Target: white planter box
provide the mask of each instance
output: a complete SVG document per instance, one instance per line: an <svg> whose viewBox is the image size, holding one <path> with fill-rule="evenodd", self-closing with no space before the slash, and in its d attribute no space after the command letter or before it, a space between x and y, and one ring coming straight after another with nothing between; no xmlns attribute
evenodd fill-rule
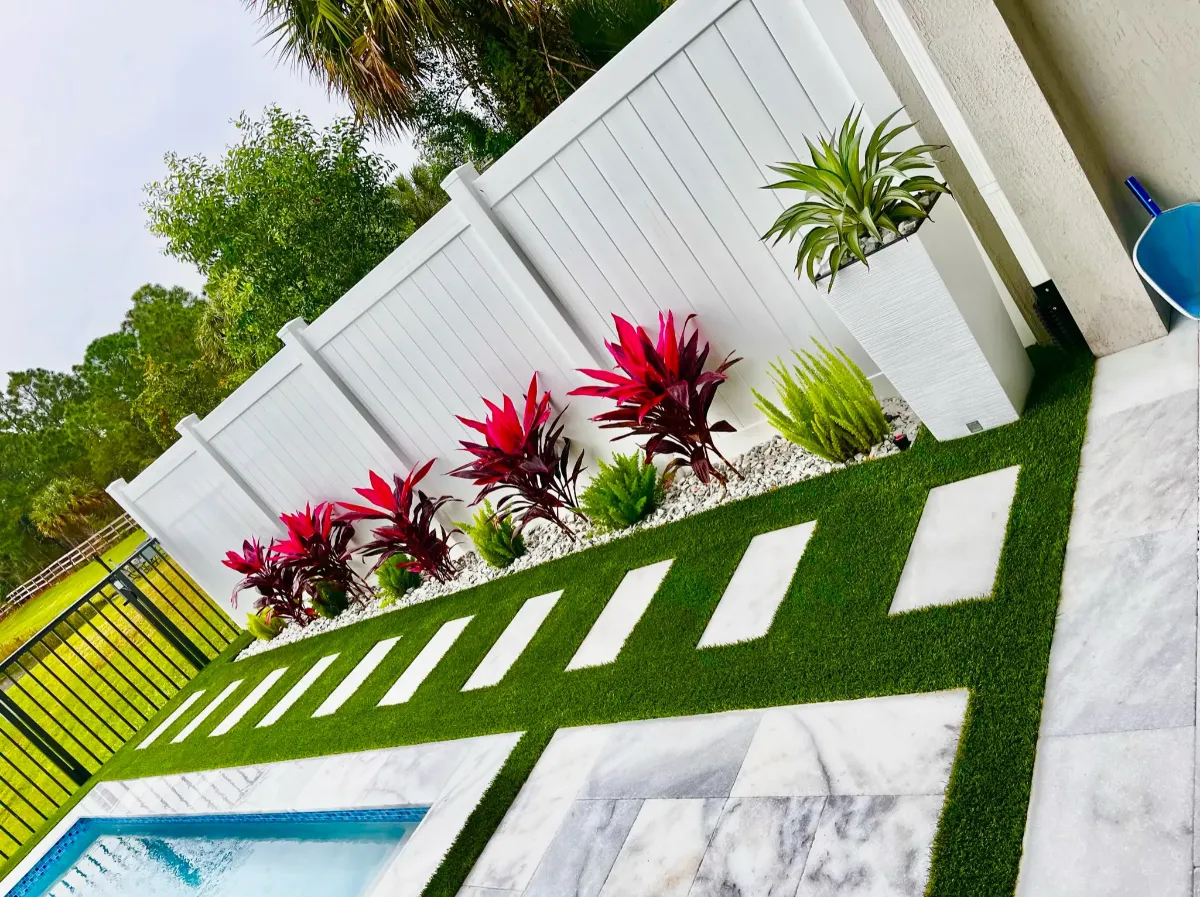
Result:
<svg viewBox="0 0 1200 897"><path fill-rule="evenodd" d="M1034 371L965 220L952 197L943 194L916 233L869 256L870 268L857 263L841 270L827 299L850 331L937 439L946 440L1017 421L1022 410Z"/></svg>

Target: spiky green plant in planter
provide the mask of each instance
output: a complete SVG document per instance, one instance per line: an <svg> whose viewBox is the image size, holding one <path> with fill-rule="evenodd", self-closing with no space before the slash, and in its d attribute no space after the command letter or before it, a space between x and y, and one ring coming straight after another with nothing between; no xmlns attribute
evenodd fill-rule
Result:
<svg viewBox="0 0 1200 897"><path fill-rule="evenodd" d="M772 373L782 409L755 390L756 404L776 429L788 440L829 461L843 462L881 442L888 433L887 422L869 381L858 366L839 348L836 355L818 343L819 355L794 353L798 363L789 371L779 359L772 366Z"/></svg>
<svg viewBox="0 0 1200 897"><path fill-rule="evenodd" d="M269 607L263 607L257 611L247 614L247 631L258 640L265 641L271 640L279 634L285 626L287 622L285 618L277 614Z"/></svg>
<svg viewBox="0 0 1200 897"><path fill-rule="evenodd" d="M796 269L816 284L821 262L828 256L830 271L828 289L832 290L839 268L852 256L868 266L864 244L870 239L882 244L885 232L899 236L901 222L929 217L927 207L921 200L950 190L930 175L911 173L934 167L928 153L942 147L925 143L896 153L886 149L896 137L915 126L911 123L886 130L899 109L880 122L862 147L861 106L857 112L852 109L832 142L821 135L818 147L806 138L812 163L792 162L769 166L786 179L766 186L768 190L803 190L807 198L783 211L762 239L791 239L807 228L798 248Z"/></svg>
<svg viewBox="0 0 1200 897"><path fill-rule="evenodd" d="M581 496L582 509L595 527L601 530L613 530L626 528L638 522L660 506L664 499L664 483L656 468L639 453L626 455L614 454L611 465L600 460L598 472Z"/></svg>
<svg viewBox="0 0 1200 897"><path fill-rule="evenodd" d="M486 499L483 505L470 522L462 522L454 524L471 537L477 551L489 565L499 568L507 567L517 558L525 553L525 545L523 537L515 531L512 521L512 515L508 513L497 513Z"/></svg>

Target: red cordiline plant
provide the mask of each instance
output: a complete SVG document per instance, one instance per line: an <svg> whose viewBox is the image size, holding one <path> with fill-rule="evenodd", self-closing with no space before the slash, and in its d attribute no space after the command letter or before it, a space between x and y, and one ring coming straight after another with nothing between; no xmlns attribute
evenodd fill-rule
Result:
<svg viewBox="0 0 1200 897"><path fill-rule="evenodd" d="M713 432L734 432L734 427L724 420L709 424L708 414L719 385L729 378L725 372L740 359L727 357L714 371L703 370L711 347L706 342L701 349L697 330L687 331L695 315L688 315L677 335L672 312L664 317L660 312L658 341L652 341L644 329L614 315L619 342L604 343L616 362L615 370L580 370L601 383L577 388L569 394L613 399L618 408L591 418L603 427L629 430L613 440L631 437L646 437L642 447L648 460L657 455L677 455L668 465L668 473L681 466L690 466L702 484L714 479L724 485L728 478L713 464L712 454L738 473L713 444Z"/></svg>
<svg viewBox="0 0 1200 897"><path fill-rule="evenodd" d="M511 397L504 395L502 408L484 398L489 413L484 422L458 417L461 422L484 436L485 443L462 441L461 446L473 456L472 460L451 472L453 476L470 480L481 489L475 505L497 492L496 511L502 514L507 511L519 517L518 532L535 519L544 519L558 526L569 536L575 535L563 517L563 510L578 512L577 481L583 469L583 452L571 463L571 441L563 436L562 411L551 420L551 396L548 391L539 397L536 373L531 380L525 399L523 413L519 414Z"/></svg>
<svg viewBox="0 0 1200 897"><path fill-rule="evenodd" d="M222 563L227 567L241 574L245 577L235 585L231 597L232 604L236 607L239 594L246 589L256 588L259 596L255 602L255 609L269 608L275 616L291 621L302 627L310 621L315 613L304 605L304 590L294 568L283 565L278 557L268 548L264 548L257 539L243 541L242 553L229 551Z"/></svg>
<svg viewBox="0 0 1200 897"><path fill-rule="evenodd" d="M352 520L341 516L335 516L333 503L323 502L314 507L307 505L304 510L280 516L287 530L287 537L271 546L272 553L284 567L295 570L310 600L317 599L322 585L344 592L347 598L361 602L370 597L371 592L364 580L349 565L354 551L350 544L354 534Z"/></svg>
<svg viewBox="0 0 1200 897"><path fill-rule="evenodd" d="M378 558L375 568L394 556L407 555L409 559L400 565L406 569L431 576L441 582L447 582L456 569L450 559L449 537L456 529L448 533L437 525L436 514L447 503L455 500L448 496L432 498L415 487L428 473L435 461L431 460L422 467L409 473L406 478L394 477L394 485L389 485L385 479L374 471L370 472L371 487L354 490L375 507L339 502L345 512L341 518L348 521L361 520L387 520L390 524L374 529L375 539L361 548L362 555Z"/></svg>

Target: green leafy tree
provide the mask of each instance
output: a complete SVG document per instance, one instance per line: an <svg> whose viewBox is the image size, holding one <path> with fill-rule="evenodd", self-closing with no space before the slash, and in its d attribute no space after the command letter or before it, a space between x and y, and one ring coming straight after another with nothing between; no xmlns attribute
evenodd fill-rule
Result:
<svg viewBox="0 0 1200 897"><path fill-rule="evenodd" d="M392 164L365 149L365 131L349 120L339 120L323 131L315 128L307 118L270 107L260 119L238 118L239 139L218 161L168 154L166 178L148 186L146 206L152 231L166 240L166 253L196 266L209 280L205 290L217 307L212 320L228 355L242 368L252 370L272 356L279 346L275 332L292 317L316 318L414 231L414 225L394 196Z"/></svg>
<svg viewBox="0 0 1200 897"><path fill-rule="evenodd" d="M83 540L93 534L97 517L111 507L111 501L106 494L95 486L76 477L69 476L52 480L33 497L30 518L39 531L48 538L67 539L75 543Z"/></svg>

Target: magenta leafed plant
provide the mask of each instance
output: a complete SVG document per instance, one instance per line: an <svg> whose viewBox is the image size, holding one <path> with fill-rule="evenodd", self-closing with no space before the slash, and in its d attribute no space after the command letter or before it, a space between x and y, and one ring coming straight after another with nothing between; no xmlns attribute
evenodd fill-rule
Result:
<svg viewBox="0 0 1200 897"><path fill-rule="evenodd" d="M255 609L268 608L277 616L304 626L313 618L313 612L304 605L304 591L294 568L283 565L270 549L263 547L257 539L244 541L241 554L230 550L222 563L227 567L241 574L245 577L234 586L231 601L236 608L238 596L242 591L252 588L257 589L259 597L255 601Z"/></svg>
<svg viewBox="0 0 1200 897"><path fill-rule="evenodd" d="M288 530L286 538L273 544L270 551L284 567L295 570L301 584L311 600L317 598L322 585L344 592L348 600L365 601L371 594L366 582L349 566L353 551L350 545L354 532L351 519L335 515L334 505L328 501L313 507L307 504L303 511L282 515L280 519Z"/></svg>
<svg viewBox="0 0 1200 897"><path fill-rule="evenodd" d="M454 566L450 559L449 534L437 525L436 514L446 503L455 500L448 496L432 498L415 488L433 466L433 459L419 469L411 472L404 480L396 475L392 486L383 477L371 470L369 487L354 490L375 507L339 502L346 512L342 518L346 520L387 520L390 524L374 529L375 539L360 550L364 556L378 557L375 568L393 556L407 555L409 559L400 566L445 582L454 574Z"/></svg>
<svg viewBox="0 0 1200 897"><path fill-rule="evenodd" d="M734 432L734 427L726 421L708 422L709 410L719 385L729 378L725 372L741 358L726 358L714 371L703 370L710 351L708 342L700 349L698 331L688 330L694 315L687 316L677 336L673 314L660 315L658 340L653 342L644 329L614 315L619 342L605 344L617 364L613 371L580 369L601 384L577 388L569 394L613 399L618 408L591 418L603 427L629 431L615 438L645 437L642 447L648 459L658 455L678 455L668 466L668 472L680 466L690 466L703 484L715 479L724 485L727 476L712 463L713 454L734 469L713 444L713 432Z"/></svg>
<svg viewBox="0 0 1200 897"><path fill-rule="evenodd" d="M504 395L502 407L484 399L489 413L484 422L458 417L461 422L484 436L485 443L462 441L461 446L473 456L472 460L451 472L455 476L470 480L481 489L476 505L494 493L500 493L496 503L496 511L512 513L519 518L518 531L533 520L543 519L554 523L570 536L574 534L562 516L564 511L576 511L578 504L576 485L583 468L583 452L571 463L571 441L563 436L560 413L551 420L551 397L548 391L539 397L536 373L531 380L522 414L509 396Z"/></svg>

